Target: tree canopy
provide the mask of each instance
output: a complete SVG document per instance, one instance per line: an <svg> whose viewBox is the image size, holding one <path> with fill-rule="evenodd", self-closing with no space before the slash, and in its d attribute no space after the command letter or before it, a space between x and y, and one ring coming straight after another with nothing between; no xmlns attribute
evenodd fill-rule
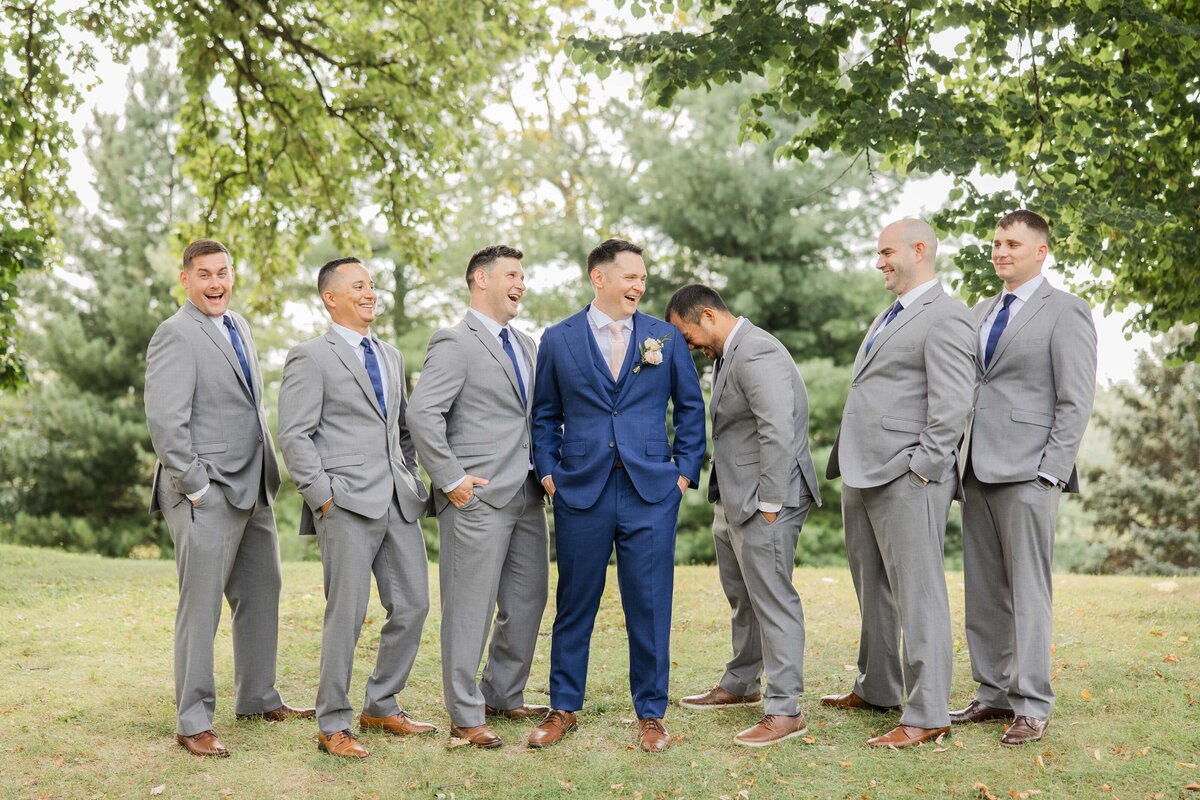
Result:
<svg viewBox="0 0 1200 800"><path fill-rule="evenodd" d="M380 3L373 0L253 0L126 3L92 0L69 6L24 0L0 4L0 217L0 385L11 387L22 373L13 345L15 278L57 251L56 215L72 202L66 180L72 137L67 115L76 108L97 47L109 49L118 60L166 33L184 83L179 150L184 156L183 172L201 201L194 219L181 230L183 236L211 235L226 241L240 259L243 297L260 309L272 306L271 279L291 269L312 236L328 232L340 246L364 245L369 224L360 211L365 207L387 231L399 260L422 267L426 262L426 236L437 227L440 178L461 159L474 131L478 88L543 29L545 5L537 0L419 0L407 3Z"/></svg>
<svg viewBox="0 0 1200 800"><path fill-rule="evenodd" d="M990 242L997 216L1020 205L1039 211L1051 221L1053 255L1085 296L1114 310L1133 306L1132 329L1164 332L1179 322L1200 322L1200 3L1159 0L1064 0L1054 3L964 3L954 0L879 3L872 0L741 0L733 4L711 0L632 0L634 16L675 11L683 29L614 38L576 39L575 43L605 71L614 63L649 66L645 87L654 102L669 106L683 87L707 87L761 75L767 85L742 107L742 131L750 137L771 136L770 110L805 114L806 123L778 152L803 161L816 152L837 148L879 169L905 174L943 172L953 177L954 188L934 222L941 232ZM987 245L972 244L957 253L965 293L976 297L995 286ZM1012 180L1012 190L982 193L971 178L984 175ZM1200 340L1194 334L1178 351L1200 358Z"/></svg>

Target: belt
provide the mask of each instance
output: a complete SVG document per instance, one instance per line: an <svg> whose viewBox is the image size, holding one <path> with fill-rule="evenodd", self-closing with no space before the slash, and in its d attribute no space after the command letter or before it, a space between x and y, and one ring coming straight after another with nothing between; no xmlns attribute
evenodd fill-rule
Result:
<svg viewBox="0 0 1200 800"><path fill-rule="evenodd" d="M623 469L626 467L621 460L617 458L614 464L614 469Z"/></svg>

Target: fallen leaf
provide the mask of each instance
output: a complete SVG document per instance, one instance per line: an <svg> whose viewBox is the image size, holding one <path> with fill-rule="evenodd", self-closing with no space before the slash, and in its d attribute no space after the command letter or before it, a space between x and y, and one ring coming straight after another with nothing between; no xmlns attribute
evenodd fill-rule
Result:
<svg viewBox="0 0 1200 800"><path fill-rule="evenodd" d="M610 789L617 791L623 789L624 783L616 783L610 785Z"/></svg>
<svg viewBox="0 0 1200 800"><path fill-rule="evenodd" d="M983 800L998 800L998 798L990 792L989 787L985 784L978 782L973 785L973 789L977 791L977 796Z"/></svg>
<svg viewBox="0 0 1200 800"><path fill-rule="evenodd" d="M937 747L931 752L936 753L946 752L950 749L946 747Z"/></svg>
<svg viewBox="0 0 1200 800"><path fill-rule="evenodd" d="M642 796L642 792L640 791L635 791L632 796L634 800L641 800Z"/></svg>
<svg viewBox="0 0 1200 800"><path fill-rule="evenodd" d="M1162 658L1163 663L1179 663L1180 660L1177 654L1168 654Z"/></svg>
<svg viewBox="0 0 1200 800"><path fill-rule="evenodd" d="M1194 791L1200 791L1200 783L1193 781L1184 787L1185 790Z"/></svg>
<svg viewBox="0 0 1200 800"><path fill-rule="evenodd" d="M1089 701L1093 698L1089 691L1085 689L1080 691L1080 697L1085 701Z"/></svg>
<svg viewBox="0 0 1200 800"><path fill-rule="evenodd" d="M1095 760L1100 761L1101 759L1101 754L1099 749L1094 749L1093 751L1093 755L1095 759Z"/></svg>
<svg viewBox="0 0 1200 800"><path fill-rule="evenodd" d="M960 740L957 740L953 743L955 747L960 748L965 748L965 744Z"/></svg>
<svg viewBox="0 0 1200 800"><path fill-rule="evenodd" d="M1149 630L1149 635L1159 637L1165 636L1165 632L1160 630L1154 629Z"/></svg>
<svg viewBox="0 0 1200 800"><path fill-rule="evenodd" d="M853 672L857 671L857 665L845 665L844 663L843 668L844 671Z"/></svg>
<svg viewBox="0 0 1200 800"><path fill-rule="evenodd" d="M1189 642L1189 638L1187 634L1179 636L1178 640L1180 644L1185 644Z"/></svg>
<svg viewBox="0 0 1200 800"><path fill-rule="evenodd" d="M1043 757L1039 754L1036 758L1036 763L1040 769L1045 769L1045 763Z"/></svg>
<svg viewBox="0 0 1200 800"><path fill-rule="evenodd" d="M149 794L153 796L161 795L165 790L166 786L165 783L154 787L150 789Z"/></svg>
<svg viewBox="0 0 1200 800"><path fill-rule="evenodd" d="M852 765L853 761L841 761L840 763L839 761L839 766L843 768L848 768Z"/></svg>
<svg viewBox="0 0 1200 800"><path fill-rule="evenodd" d="M1113 791L1111 785L1105 783L1100 786L1101 791L1109 792Z"/></svg>
<svg viewBox="0 0 1200 800"><path fill-rule="evenodd" d="M947 734L943 733L937 736L935 740L935 744L940 745L942 744L944 739Z"/></svg>
<svg viewBox="0 0 1200 800"><path fill-rule="evenodd" d="M737 798L740 800L748 800L749 796L749 790L743 789L737 792L735 796Z"/></svg>
<svg viewBox="0 0 1200 800"><path fill-rule="evenodd" d="M804 742L811 745L816 743L815 737L808 736L803 738Z"/></svg>
<svg viewBox="0 0 1200 800"><path fill-rule="evenodd" d="M1151 749L1150 747L1145 747L1138 750L1138 754L1141 756L1145 756L1148 755Z"/></svg>
<svg viewBox="0 0 1200 800"><path fill-rule="evenodd" d="M1177 766L1181 768L1188 769L1197 769L1197 763L1183 762L1177 762Z"/></svg>
<svg viewBox="0 0 1200 800"><path fill-rule="evenodd" d="M452 749L471 744L468 739L457 737L450 737L447 744L447 749Z"/></svg>

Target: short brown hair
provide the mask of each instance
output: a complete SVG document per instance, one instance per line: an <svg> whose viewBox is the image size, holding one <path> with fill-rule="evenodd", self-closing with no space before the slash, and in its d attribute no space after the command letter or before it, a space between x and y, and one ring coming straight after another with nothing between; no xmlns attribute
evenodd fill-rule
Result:
<svg viewBox="0 0 1200 800"><path fill-rule="evenodd" d="M184 270L190 270L192 262L196 257L222 252L231 263L231 257L229 251L225 245L213 239L202 238L193 241L188 244L184 251L182 260Z"/></svg>
<svg viewBox="0 0 1200 800"><path fill-rule="evenodd" d="M465 277L469 289L473 287L473 276L476 271L481 269L489 272L495 261L501 258L512 258L519 261L525 256L521 250L504 245L494 245L481 249L472 255L467 265Z"/></svg>
<svg viewBox="0 0 1200 800"><path fill-rule="evenodd" d="M636 255L641 255L644 249L639 246L627 241L615 238L610 238L594 248L589 254L587 260L588 272L597 267L613 262L620 252L630 252Z"/></svg>
<svg viewBox="0 0 1200 800"><path fill-rule="evenodd" d="M1006 229L1018 224L1022 224L1041 235L1048 243L1050 238L1049 224L1041 215L1026 209L1018 209L1003 216L997 223L997 229Z"/></svg>

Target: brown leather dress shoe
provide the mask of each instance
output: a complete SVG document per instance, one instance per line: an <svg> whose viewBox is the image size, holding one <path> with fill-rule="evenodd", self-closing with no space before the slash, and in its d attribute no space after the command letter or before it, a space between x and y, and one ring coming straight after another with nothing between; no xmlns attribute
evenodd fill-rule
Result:
<svg viewBox="0 0 1200 800"><path fill-rule="evenodd" d="M493 749L502 746L502 740L489 725L484 725L465 727L452 726L450 730L450 736L465 740L472 746L483 749Z"/></svg>
<svg viewBox="0 0 1200 800"><path fill-rule="evenodd" d="M682 697L679 702L681 706L695 710L714 710L725 708L753 705L761 702L761 694L756 691L748 695L736 695L718 685L705 693Z"/></svg>
<svg viewBox="0 0 1200 800"><path fill-rule="evenodd" d="M1027 716L1017 716L1013 724L1009 726L1000 739L1001 744L1015 746L1042 739L1048 727L1048 720L1041 720Z"/></svg>
<svg viewBox="0 0 1200 800"><path fill-rule="evenodd" d="M534 705L526 705L511 709L500 709L485 705L485 715L489 717L498 717L513 720L533 720L540 721L545 719L551 710L548 706Z"/></svg>
<svg viewBox="0 0 1200 800"><path fill-rule="evenodd" d="M247 720L262 719L273 722L285 721L292 719L315 718L315 708L293 708L285 704L274 710L253 714L237 714L236 719L241 720Z"/></svg>
<svg viewBox="0 0 1200 800"><path fill-rule="evenodd" d="M370 753L349 730L342 730L328 735L322 732L318 733L317 741L319 750L334 756L343 758L366 759Z"/></svg>
<svg viewBox="0 0 1200 800"><path fill-rule="evenodd" d="M802 713L794 717L783 715L764 715L755 725L740 732L734 736L734 743L750 747L763 747L805 734L809 730Z"/></svg>
<svg viewBox="0 0 1200 800"><path fill-rule="evenodd" d="M950 712L950 719L952 724L979 723L991 721L1008 720L1014 719L1014 712L1010 709L1005 709L988 706L977 700L972 700L964 709Z"/></svg>
<svg viewBox="0 0 1200 800"><path fill-rule="evenodd" d="M437 732L437 727L431 724L413 720L407 713L401 710L397 714L385 717L371 717L364 713L360 715L360 729L367 730L380 730L393 735L404 735L427 734Z"/></svg>
<svg viewBox="0 0 1200 800"><path fill-rule="evenodd" d="M915 745L928 741L934 740L938 737L949 732L949 727L929 729L904 725L899 725L883 735L868 739L867 744L874 747L888 747L897 748Z"/></svg>
<svg viewBox="0 0 1200 800"><path fill-rule="evenodd" d="M670 746L670 735L663 725L662 718L645 718L638 721L640 732L640 746L643 751L650 752L663 752Z"/></svg>
<svg viewBox="0 0 1200 800"><path fill-rule="evenodd" d="M197 756L208 757L229 757L229 751L218 738L213 730L209 730L191 735L176 734L176 741L190 753Z"/></svg>
<svg viewBox="0 0 1200 800"><path fill-rule="evenodd" d="M544 721L534 728L528 739L528 747L538 749L554 745L561 741L566 734L575 731L577 727L576 713L553 709L549 713Z"/></svg>
<svg viewBox="0 0 1200 800"><path fill-rule="evenodd" d="M822 705L842 709L853 709L870 710L880 712L892 712L901 710L899 706L881 706L872 704L853 692L842 694L834 694L823 696L820 701Z"/></svg>

